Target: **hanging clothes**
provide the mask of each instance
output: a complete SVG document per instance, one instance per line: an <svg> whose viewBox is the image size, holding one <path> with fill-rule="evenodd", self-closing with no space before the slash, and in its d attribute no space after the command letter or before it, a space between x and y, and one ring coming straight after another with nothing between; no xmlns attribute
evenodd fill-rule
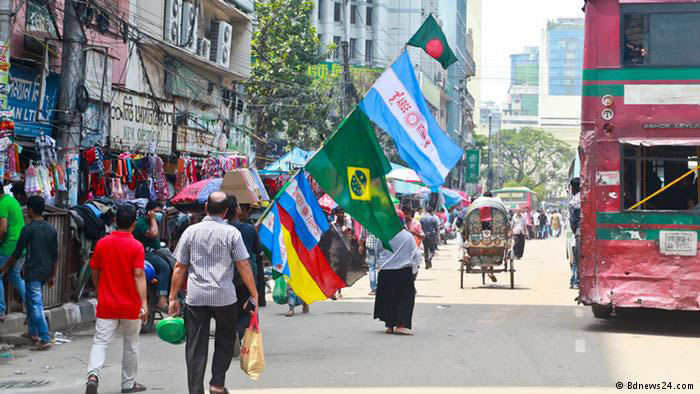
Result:
<svg viewBox="0 0 700 394"><path fill-rule="evenodd" d="M47 167L57 162L56 145L56 140L49 136L43 134L35 138L35 143L36 147L40 154L42 166L43 165Z"/></svg>

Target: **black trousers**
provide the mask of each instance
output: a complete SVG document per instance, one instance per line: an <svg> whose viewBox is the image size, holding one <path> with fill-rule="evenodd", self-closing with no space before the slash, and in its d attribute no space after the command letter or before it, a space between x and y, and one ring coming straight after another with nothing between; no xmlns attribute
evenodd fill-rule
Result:
<svg viewBox="0 0 700 394"><path fill-rule="evenodd" d="M258 305L262 307L266 307L266 301L265 297L266 291L266 285L264 275L264 268L262 258L258 258L256 266L256 286L258 293ZM244 300L244 298L240 298L238 299ZM245 300L250 296L248 295Z"/></svg>
<svg viewBox="0 0 700 394"><path fill-rule="evenodd" d="M237 307L235 303L230 305L219 307L197 306L185 305L185 323L187 332L186 353L186 361L188 377L189 394L204 394L204 378L207 361L211 318L216 320L215 347L212 365L212 377L210 381L210 386L225 386L225 376L233 359L237 314Z"/></svg>
<svg viewBox="0 0 700 394"><path fill-rule="evenodd" d="M515 234L514 237L514 249L513 247L514 254L516 258L522 258L524 252L525 240L525 234Z"/></svg>
<svg viewBox="0 0 700 394"><path fill-rule="evenodd" d="M412 267L408 267L394 270L380 270L378 276L378 282L375 300L374 314L374 318L383 321L387 328L399 327L412 328L412 318L415 301L416 292L414 283L415 279Z"/></svg>

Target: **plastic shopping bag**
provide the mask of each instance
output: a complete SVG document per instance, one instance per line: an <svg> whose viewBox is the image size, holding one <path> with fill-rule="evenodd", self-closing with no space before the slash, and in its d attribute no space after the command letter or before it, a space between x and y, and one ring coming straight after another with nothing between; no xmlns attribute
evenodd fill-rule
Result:
<svg viewBox="0 0 700 394"><path fill-rule="evenodd" d="M262 333L260 332L258 320L258 311L256 309L251 318L250 324L244 335L241 346L240 355L240 365L242 370L253 380L258 380L265 368Z"/></svg>
<svg viewBox="0 0 700 394"><path fill-rule="evenodd" d="M279 277L275 279L275 285L273 291L273 300L278 304L283 305L287 304L289 300L288 295L287 285L284 276L280 275Z"/></svg>

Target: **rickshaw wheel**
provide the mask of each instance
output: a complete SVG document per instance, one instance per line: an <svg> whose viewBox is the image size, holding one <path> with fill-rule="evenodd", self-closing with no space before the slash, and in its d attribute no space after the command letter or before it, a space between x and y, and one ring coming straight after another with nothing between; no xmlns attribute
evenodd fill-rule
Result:
<svg viewBox="0 0 700 394"><path fill-rule="evenodd" d="M513 289L514 289L514 271L515 273L514 266L514 259L511 258L509 261L510 269L510 288Z"/></svg>
<svg viewBox="0 0 700 394"><path fill-rule="evenodd" d="M464 275L464 271L465 265L463 261L461 261L460 266L460 288L463 289Z"/></svg>

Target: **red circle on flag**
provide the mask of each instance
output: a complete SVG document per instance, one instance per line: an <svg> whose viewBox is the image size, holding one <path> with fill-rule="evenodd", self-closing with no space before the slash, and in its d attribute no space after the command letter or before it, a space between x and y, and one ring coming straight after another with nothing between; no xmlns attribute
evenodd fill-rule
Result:
<svg viewBox="0 0 700 394"><path fill-rule="evenodd" d="M444 48L440 39L432 39L426 43L426 47L425 49L428 54L429 55L434 58L437 59L441 57L444 51Z"/></svg>

